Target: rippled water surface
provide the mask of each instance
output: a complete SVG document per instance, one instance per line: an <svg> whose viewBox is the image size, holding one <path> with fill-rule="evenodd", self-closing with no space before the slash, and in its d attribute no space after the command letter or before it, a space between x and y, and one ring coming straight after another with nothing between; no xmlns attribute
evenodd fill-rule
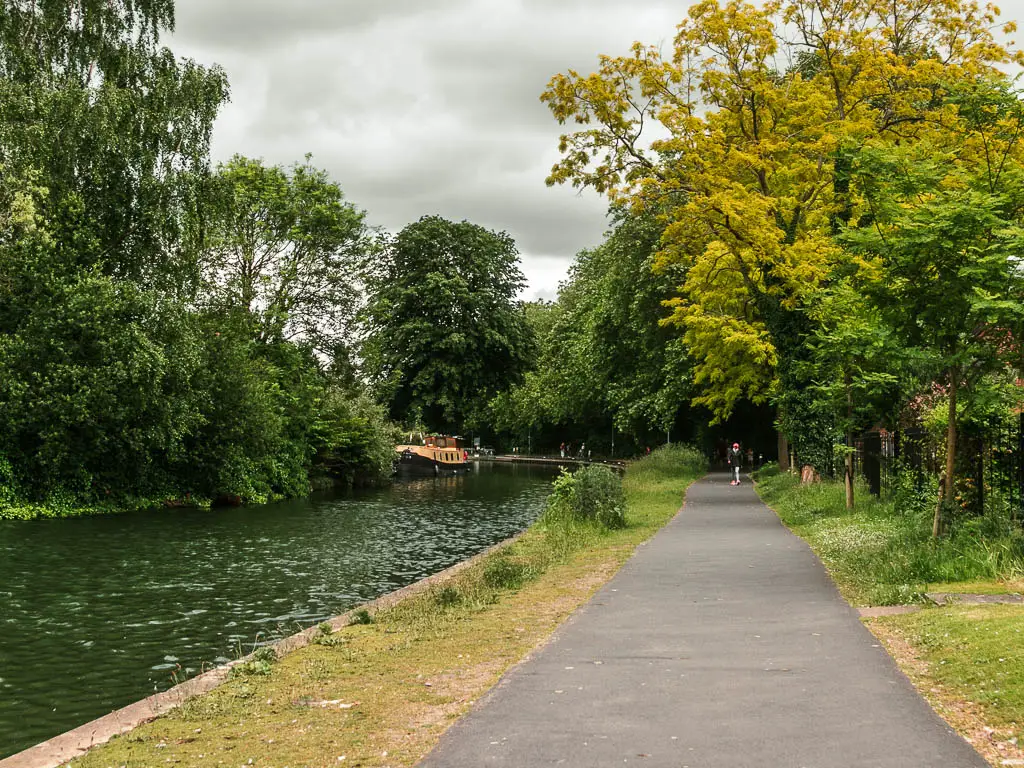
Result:
<svg viewBox="0 0 1024 768"><path fill-rule="evenodd" d="M248 651L260 640L288 634L450 566L528 526L540 512L552 475L544 469L486 465L466 477L399 481L388 488L243 509L209 511L177 510L56 521L0 522L0 759L170 685L175 671L197 669Z"/></svg>

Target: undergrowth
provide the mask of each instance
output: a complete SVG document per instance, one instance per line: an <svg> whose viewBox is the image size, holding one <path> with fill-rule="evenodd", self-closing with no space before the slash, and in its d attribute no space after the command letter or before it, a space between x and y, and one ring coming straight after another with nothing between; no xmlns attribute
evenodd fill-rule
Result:
<svg viewBox="0 0 1024 768"><path fill-rule="evenodd" d="M948 534L934 541L931 536L931 509L921 498L926 495L911 488L898 488L891 498L882 499L872 496L862 482L855 489L855 509L846 510L844 488L840 482L801 484L798 477L770 468L755 474L759 494L794 532L806 539L830 570L845 595L855 603L875 605L903 604L918 601L931 584L1020 578L1024 571L1024 535L1017 526L1010 525L996 509L981 518L959 521Z"/></svg>

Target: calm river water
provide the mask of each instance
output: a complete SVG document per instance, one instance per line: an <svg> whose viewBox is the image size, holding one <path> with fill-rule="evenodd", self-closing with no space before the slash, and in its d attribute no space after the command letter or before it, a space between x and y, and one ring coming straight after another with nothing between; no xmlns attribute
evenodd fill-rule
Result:
<svg viewBox="0 0 1024 768"><path fill-rule="evenodd" d="M483 465L479 472L464 477L402 481L380 490L329 495L265 506L213 511L174 510L54 521L0 522L0 759L170 685L175 670L193 670L249 651L257 641L286 635L450 566L528 526L541 511L553 475L544 468Z"/></svg>

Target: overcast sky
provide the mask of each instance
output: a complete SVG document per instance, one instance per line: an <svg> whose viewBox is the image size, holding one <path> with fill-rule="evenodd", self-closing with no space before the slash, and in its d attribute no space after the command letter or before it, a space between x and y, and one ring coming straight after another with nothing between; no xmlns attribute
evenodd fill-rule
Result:
<svg viewBox="0 0 1024 768"><path fill-rule="evenodd" d="M233 98L223 109L214 133L213 160L224 160L237 153L288 165L308 153L340 183L348 199L367 211L370 222L395 231L424 215L435 214L509 232L518 244L529 286L524 298L552 298L576 251L599 243L606 228L604 200L590 191L579 195L570 187L547 188L543 181L558 156L557 143L561 129L538 98L551 76L570 68L594 70L598 53L623 54L634 40L669 43L689 3L650 0L252 0L177 0L177 31L169 41L176 53L226 68Z"/></svg>
<svg viewBox="0 0 1024 768"><path fill-rule="evenodd" d="M575 252L599 243L605 228L606 202L593 192L578 193L570 187L547 188L543 182L556 158L560 128L538 97L551 77L570 68L593 72L598 54L623 55L634 40L669 47L690 0L177 0L177 31L169 42L177 53L226 68L233 98L223 109L214 134L213 159L219 162L238 152L273 164L299 162L307 152L340 183L348 199L367 211L370 222L395 232L424 215L436 214L510 232L519 246L528 283L524 298L553 298ZM1003 19L1024 18L1024 0L1002 2Z"/></svg>

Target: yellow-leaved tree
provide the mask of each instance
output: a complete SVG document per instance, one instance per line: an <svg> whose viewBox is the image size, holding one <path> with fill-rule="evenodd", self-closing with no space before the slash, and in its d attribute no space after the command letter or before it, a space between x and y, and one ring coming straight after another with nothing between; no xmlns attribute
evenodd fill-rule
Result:
<svg viewBox="0 0 1024 768"><path fill-rule="evenodd" d="M829 462L835 427L805 393L800 376L811 321L803 305L831 275L861 267L833 240L836 233L864 212L866 204L850 181L854 156L863 149L927 141L940 145L963 141L969 133L949 92L961 84L1005 78L999 68L1011 62L1024 63L1020 53L997 38L1014 26L1000 23L998 8L969 0L770 0L761 5L705 0L692 6L667 51L636 42L627 56L600 56L597 71L587 75L572 70L552 78L542 97L559 123L579 126L560 138L561 158L546 181L592 188L617 202L660 213L664 226L660 265L684 263L688 268L681 298L673 302L668 322L679 324L696 362L696 380L704 389L696 400L724 419L742 397L758 402L772 395L779 406L782 430L796 440L801 460L819 467ZM655 124L653 138L644 133Z"/></svg>

